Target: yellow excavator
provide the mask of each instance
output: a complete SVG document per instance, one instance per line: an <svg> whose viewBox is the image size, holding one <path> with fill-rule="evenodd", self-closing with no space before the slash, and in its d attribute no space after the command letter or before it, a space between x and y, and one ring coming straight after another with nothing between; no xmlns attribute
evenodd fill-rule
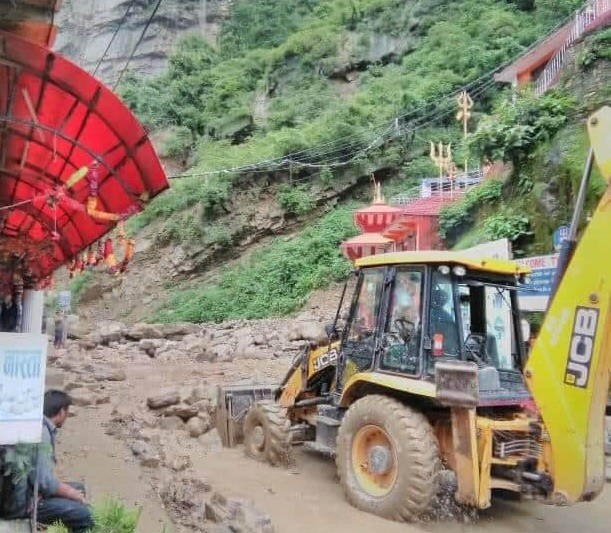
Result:
<svg viewBox="0 0 611 533"><path fill-rule="evenodd" d="M235 386L220 388L217 422L225 446L242 443L248 456L277 465L291 461L291 447L299 443L335 457L338 475L348 501L359 509L393 520L410 521L427 515L450 473L456 503L481 510L491 505L492 491L502 489L560 506L595 499L605 484L605 413L609 392L611 357L611 186L607 190L578 240L577 235L594 160L608 184L611 180L611 108L605 106L587 120L591 146L567 241L563 245L548 309L535 344L529 348L523 334L517 294L530 272L513 261L475 259L457 252L394 252L361 258L355 262L355 288L344 325L339 332L338 321L346 287L326 345L312 347L295 359L281 385Z"/></svg>

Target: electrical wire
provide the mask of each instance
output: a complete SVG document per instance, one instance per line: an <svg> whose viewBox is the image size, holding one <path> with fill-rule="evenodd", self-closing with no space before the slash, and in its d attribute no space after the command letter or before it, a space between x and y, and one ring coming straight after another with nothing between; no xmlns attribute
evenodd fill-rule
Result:
<svg viewBox="0 0 611 533"><path fill-rule="evenodd" d="M135 4L136 4L137 0L131 0L130 4L128 5L127 9L116 28L107 46L102 55L98 61L94 70L92 74L94 76L97 74L98 70L106 56L116 37L121 28L125 22Z"/></svg>
<svg viewBox="0 0 611 533"><path fill-rule="evenodd" d="M140 36L125 65L121 71L118 78L113 86L113 92L115 92L125 73L129 65L141 43L161 4L163 0L158 0L142 31Z"/></svg>
<svg viewBox="0 0 611 533"><path fill-rule="evenodd" d="M195 173L187 173L170 176L170 180L186 177L202 177L222 174L249 173L266 173L294 168L331 168L345 166L353 162L359 156L378 146L382 142L404 137L408 133L413 133L432 125L439 120L455 112L455 103L448 100L443 103L447 109L434 109L429 113L422 116L410 124L397 126L396 118L389 122L385 123L386 129L363 148L343 154L344 160L338 162L339 155L333 159L321 160L314 163L310 163L292 159L291 153L285 157L265 161L252 165L224 169L213 171L206 171ZM489 79L474 90L472 94L476 97L483 94L496 84L493 79ZM459 94L460 90L451 94L454 95ZM439 103L438 108L443 107Z"/></svg>

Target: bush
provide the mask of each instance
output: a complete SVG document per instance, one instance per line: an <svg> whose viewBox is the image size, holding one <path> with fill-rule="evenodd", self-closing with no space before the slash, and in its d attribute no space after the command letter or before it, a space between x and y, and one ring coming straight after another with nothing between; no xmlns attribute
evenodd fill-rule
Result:
<svg viewBox="0 0 611 533"><path fill-rule="evenodd" d="M502 195L503 183L499 180L489 180L475 187L467 192L462 200L444 207L441 211L440 216L440 235L445 239L449 241L453 241L473 223L477 209L487 205L495 204L500 200Z"/></svg>
<svg viewBox="0 0 611 533"><path fill-rule="evenodd" d="M174 158L183 158L187 156L194 144L193 136L190 130L184 126L179 126L171 129L168 137L162 145L162 150L159 151L161 156Z"/></svg>
<svg viewBox="0 0 611 533"><path fill-rule="evenodd" d="M154 319L166 322L182 321L199 322L218 322L229 319L250 319L282 315L292 312L304 304L311 291L324 286L330 282L343 279L351 268L350 264L342 255L339 247L342 241L358 233L352 222L353 205L332 210L319 222L293 238L276 238L273 243L249 257L241 260L238 265L225 271L216 285L204 285L193 289L176 292L166 304L158 310Z"/></svg>
<svg viewBox="0 0 611 533"><path fill-rule="evenodd" d="M528 217L522 214L516 213L509 210L503 210L487 218L483 223L483 230L485 237L489 240L494 240L506 238L514 242L520 238L531 234L530 229L530 222Z"/></svg>
<svg viewBox="0 0 611 533"><path fill-rule="evenodd" d="M581 69L586 70L599 60L603 59L607 61L611 61L611 28L607 28L593 36L587 43L586 47L584 49L577 57L577 64Z"/></svg>
<svg viewBox="0 0 611 533"><path fill-rule="evenodd" d="M532 93L523 92L515 103L509 98L502 102L494 114L480 122L476 131L470 138L470 145L474 152L481 157L493 161L513 162L515 170L515 175L519 175L520 168L538 145L549 140L567 123L569 114L576 104L570 98L556 91L551 91L540 97L535 97Z"/></svg>
<svg viewBox="0 0 611 533"><path fill-rule="evenodd" d="M94 528L89 533L135 533L141 512L141 509L135 510L129 510L119 501L113 499L109 499L94 506L93 511L95 522ZM51 526L47 529L48 533L69 533L68 529L62 525L57 524Z"/></svg>
<svg viewBox="0 0 611 533"><path fill-rule="evenodd" d="M289 215L302 215L312 210L315 205L315 201L310 191L303 186L292 186L284 185L279 189L278 200L279 204Z"/></svg>

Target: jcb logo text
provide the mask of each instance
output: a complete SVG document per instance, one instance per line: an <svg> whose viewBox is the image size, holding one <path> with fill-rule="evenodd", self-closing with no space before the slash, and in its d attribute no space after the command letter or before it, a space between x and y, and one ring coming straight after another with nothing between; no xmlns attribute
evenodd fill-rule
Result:
<svg viewBox="0 0 611 533"><path fill-rule="evenodd" d="M570 341L568 360L565 375L565 383L571 385L582 388L586 388L588 383L590 371L591 362L594 352L594 348L599 316L599 310L594 308L578 307L576 311L575 320Z"/></svg>
<svg viewBox="0 0 611 533"><path fill-rule="evenodd" d="M317 371L333 363L337 360L337 356L338 354L336 349L333 349L328 352L322 355L315 360L313 364L315 370Z"/></svg>

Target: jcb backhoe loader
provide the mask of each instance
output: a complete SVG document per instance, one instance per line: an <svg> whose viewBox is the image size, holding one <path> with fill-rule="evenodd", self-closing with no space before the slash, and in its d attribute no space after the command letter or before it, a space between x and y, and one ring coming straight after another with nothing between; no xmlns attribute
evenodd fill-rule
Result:
<svg viewBox="0 0 611 533"><path fill-rule="evenodd" d="M522 334L517 293L529 271L510 261L473 259L456 252L395 252L362 258L356 262L357 281L346 324L339 333L336 326L330 327L327 345L312 348L295 360L280 386L221 388L218 423L226 446L243 440L247 455L276 465L286 460L295 441L335 456L338 475L348 501L358 508L394 520L411 520L426 514L440 489L441 468L455 472L455 501L479 509L490 506L493 489L503 489L559 505L591 500L601 492L605 483L604 426L611 361L611 187L606 191L577 244L577 231L594 159L608 183L611 179L611 108L605 107L588 119L591 148L570 231L560 258L556 283L540 333L529 354Z"/></svg>

